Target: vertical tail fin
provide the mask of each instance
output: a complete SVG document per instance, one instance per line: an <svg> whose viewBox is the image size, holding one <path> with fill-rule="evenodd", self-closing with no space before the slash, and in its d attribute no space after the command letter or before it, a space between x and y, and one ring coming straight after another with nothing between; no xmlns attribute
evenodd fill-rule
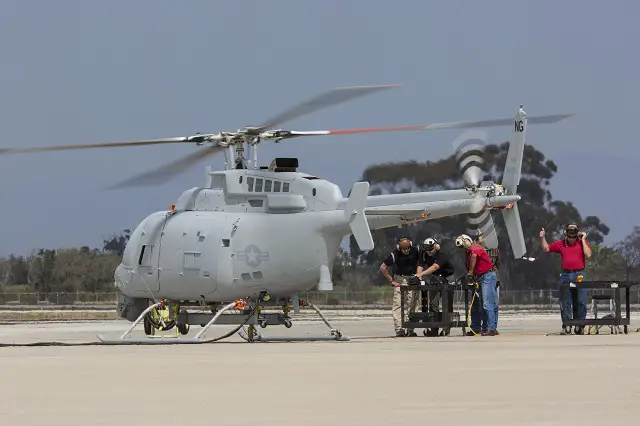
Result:
<svg viewBox="0 0 640 426"><path fill-rule="evenodd" d="M514 126L508 151L502 183L503 187L511 194L515 194L520 180L523 157L523 153L525 142L525 136L527 124L526 114L522 105L520 105L514 121Z"/></svg>
<svg viewBox="0 0 640 426"><path fill-rule="evenodd" d="M510 194L516 194L521 175L526 128L527 126L527 117L522 105L520 105L514 120L514 126L506 160L502 183L505 190ZM526 247L518 207L515 203L513 207L502 210L502 212L513 253L516 259L523 258L526 252Z"/></svg>
<svg viewBox="0 0 640 426"><path fill-rule="evenodd" d="M353 235L361 251L369 251L374 249L374 242L372 236L364 210L366 206L369 188L369 183L365 181L363 182L356 182L353 186L346 205L344 213Z"/></svg>

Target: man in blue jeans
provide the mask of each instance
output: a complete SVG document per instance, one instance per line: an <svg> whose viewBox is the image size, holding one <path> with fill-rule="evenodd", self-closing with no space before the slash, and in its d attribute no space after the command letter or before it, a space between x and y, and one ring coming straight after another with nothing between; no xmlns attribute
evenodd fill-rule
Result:
<svg viewBox="0 0 640 426"><path fill-rule="evenodd" d="M592 254L591 248L586 240L586 234L580 231L578 225L574 224L570 224L565 227L563 233L564 239L548 244L545 238L545 229L541 228L540 235L543 252L560 253L562 264L562 272L560 276L560 282L565 283L572 282L577 283L585 279L586 258L590 258ZM587 288L576 288L562 287L560 291L564 298L564 303L561 307L562 329L561 334L571 334L571 327L566 326L566 320L573 318L576 319L586 319L587 309ZM583 334L584 328L577 326L574 330L576 334Z"/></svg>
<svg viewBox="0 0 640 426"><path fill-rule="evenodd" d="M480 334L483 336L493 336L498 335L496 310L497 304L497 291L496 287L497 281L497 276L495 272L493 262L485 249L480 245L474 242L470 236L463 234L456 238L455 245L460 248L464 248L467 251L466 266L469 279L477 281L479 285L480 300L474 301L471 311L471 331L466 335L473 335Z"/></svg>

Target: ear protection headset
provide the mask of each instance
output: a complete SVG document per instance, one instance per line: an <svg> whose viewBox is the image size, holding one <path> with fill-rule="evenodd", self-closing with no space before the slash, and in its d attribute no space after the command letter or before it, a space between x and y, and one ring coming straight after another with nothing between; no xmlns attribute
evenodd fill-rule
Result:
<svg viewBox="0 0 640 426"><path fill-rule="evenodd" d="M401 236L397 241L396 248L399 252L401 250L400 247L400 242L404 241L405 240L409 241L410 247L413 247L413 243L411 237L407 236Z"/></svg>
<svg viewBox="0 0 640 426"><path fill-rule="evenodd" d="M568 237L576 237L578 240L586 235L584 232L581 232L579 226L576 224L567 224L564 229L563 232L565 242Z"/></svg>
<svg viewBox="0 0 640 426"><path fill-rule="evenodd" d="M577 224L567 224L564 229L563 232L564 237L575 236L577 237L579 234L579 228Z"/></svg>

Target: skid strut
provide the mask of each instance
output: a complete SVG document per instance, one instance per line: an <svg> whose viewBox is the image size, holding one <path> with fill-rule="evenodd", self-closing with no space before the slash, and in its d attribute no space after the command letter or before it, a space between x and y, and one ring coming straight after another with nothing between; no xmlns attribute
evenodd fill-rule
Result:
<svg viewBox="0 0 640 426"><path fill-rule="evenodd" d="M247 333L238 333L245 340L249 342L282 342L305 341L350 341L350 337L342 334L342 332L332 326L324 316L320 310L316 305L309 303L309 304L320 317L323 322L330 330L329 335L313 337L271 337L265 338L260 333L253 325L249 326Z"/></svg>
<svg viewBox="0 0 640 426"><path fill-rule="evenodd" d="M135 327L153 310L163 306L164 302L159 302L147 307L126 331L116 338L108 338L102 335L97 336L102 344L112 345L195 344L212 343L229 337L237 333L247 342L301 341L318 341L323 340L350 341L349 337L344 335L330 324L319 309L313 304L309 304L320 317L324 323L330 330L329 335L314 337L279 337L265 338L258 331L255 325L259 324L263 328L269 325L285 325L288 329L293 325L288 315L289 305L286 305L284 315L280 313L273 314L261 313L262 302L269 297L267 296L258 301L247 315L246 311L241 315L222 315L227 311L233 308L245 308L244 303L234 302L227 304L213 315L211 319L207 317L212 314L195 314L184 312L179 314L179 318L187 324L200 324L203 328L192 338L159 335L152 338L136 338L130 336ZM227 325L237 325L235 329L220 337L208 339L204 337L209 328L216 323ZM247 332L241 332L245 326L249 326ZM190 316L194 322L189 321Z"/></svg>

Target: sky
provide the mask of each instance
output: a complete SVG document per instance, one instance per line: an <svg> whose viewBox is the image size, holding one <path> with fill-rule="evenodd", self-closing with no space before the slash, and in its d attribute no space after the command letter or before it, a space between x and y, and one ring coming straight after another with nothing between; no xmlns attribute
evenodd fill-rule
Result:
<svg viewBox="0 0 640 426"><path fill-rule="evenodd" d="M556 162L560 168L552 183L553 198L574 201L583 215L598 215L611 229L607 244L624 238L640 220L635 174L640 158L640 148L633 127L640 86L637 79L640 2L588 0L460 2L356 0L188 1L149 0L97 2L4 0L0 20L1 148L134 140L228 131L259 123L291 105L335 86L397 84L402 86L327 109L286 124L290 130L321 130L512 117L522 103L529 116L562 113L576 113L572 119L550 125L529 125L526 140ZM205 161L167 183L153 187L106 191L105 187L199 149L191 144L22 154L0 156L0 181L3 205L0 233L0 255L25 254L38 247L59 248L85 245L101 248L103 238L136 225L152 212L168 209L186 189L205 184L205 165L224 168L223 155ZM367 166L387 161L436 160L451 155L452 143L462 130L431 131L318 137L260 144L259 157L262 166L278 156L298 156L302 170L338 184L345 195ZM511 127L486 129L491 143L508 139Z"/></svg>

